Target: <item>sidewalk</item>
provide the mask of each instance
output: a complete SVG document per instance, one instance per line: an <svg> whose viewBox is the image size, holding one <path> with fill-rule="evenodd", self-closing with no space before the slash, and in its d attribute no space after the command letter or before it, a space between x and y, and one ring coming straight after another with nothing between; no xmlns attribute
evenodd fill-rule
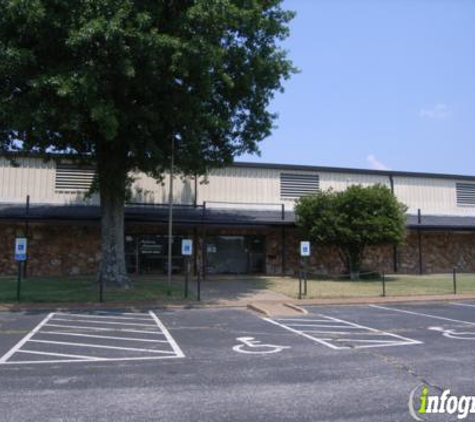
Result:
<svg viewBox="0 0 475 422"><path fill-rule="evenodd" d="M289 309L283 309L282 304L286 307L295 309L293 315L301 315L307 312L301 307L310 306L318 306L339 305L344 306L355 305L405 303L438 302L436 301L445 302L461 300L475 300L475 294L457 294L410 296L379 297L331 299L290 299L284 302L280 301L269 301L253 302L250 307L255 310L267 316L290 316Z"/></svg>

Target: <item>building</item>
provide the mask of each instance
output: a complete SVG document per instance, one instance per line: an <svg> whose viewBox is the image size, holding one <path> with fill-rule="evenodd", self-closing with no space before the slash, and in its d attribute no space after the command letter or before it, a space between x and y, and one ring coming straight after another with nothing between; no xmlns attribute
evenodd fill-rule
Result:
<svg viewBox="0 0 475 422"><path fill-rule="evenodd" d="M364 267L381 271L407 273L430 273L451 271L454 266L461 271L475 272L475 176L417 173L273 164L237 163L230 167L211 171L207 178L175 179L173 269L179 272L183 265L180 249L180 238L194 238L196 249L203 254L207 273L233 273L295 274L299 267L298 244L300 237L295 226L293 208L295 199L302 195L331 188L341 190L352 184L369 185L379 183L388 186L400 200L408 206L406 244L396 249L390 245L369 250ZM94 175L94 169L78 167L66 161L46 161L31 155L17 155L13 166L9 157L0 157L0 275L14 274L16 270L13 254L14 237L26 236L29 240L28 274L33 275L74 275L95 273L100 257L99 205L97 197L85 198L86 193ZM166 268L166 236L168 189L167 176L161 184L143 174L135 174L130 203L126 207L126 255L128 271L132 273L163 273ZM309 263L313 272L335 274L344 270L333 248L316 246Z"/></svg>

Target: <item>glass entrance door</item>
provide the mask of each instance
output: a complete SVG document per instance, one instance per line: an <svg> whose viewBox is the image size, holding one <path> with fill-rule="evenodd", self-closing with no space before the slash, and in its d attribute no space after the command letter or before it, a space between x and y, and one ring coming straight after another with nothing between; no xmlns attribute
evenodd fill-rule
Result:
<svg viewBox="0 0 475 422"><path fill-rule="evenodd" d="M240 274L265 273L265 238L262 236L214 236L207 239L206 249L207 257L206 261L207 273L212 274Z"/></svg>

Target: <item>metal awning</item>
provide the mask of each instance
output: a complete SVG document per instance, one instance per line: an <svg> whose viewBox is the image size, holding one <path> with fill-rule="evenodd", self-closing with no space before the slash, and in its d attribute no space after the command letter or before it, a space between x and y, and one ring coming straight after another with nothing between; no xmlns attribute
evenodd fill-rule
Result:
<svg viewBox="0 0 475 422"><path fill-rule="evenodd" d="M293 211L226 208L207 208L203 206L181 205L174 205L174 219L176 224L189 225L218 225L227 226L240 225L253 226L257 225L290 226L295 226L295 216ZM28 209L22 204L0 204L0 221L15 221L47 222L51 221L66 222L100 222L100 207L96 205L67 205L31 204ZM475 216L421 215L420 223L417 215L407 215L407 229L412 230L437 231L475 231ZM125 207L125 223L165 224L168 220L167 206L162 204L145 206L129 205Z"/></svg>
<svg viewBox="0 0 475 422"><path fill-rule="evenodd" d="M284 212L277 210L222 209L175 205L173 210L175 224L196 225L200 224L211 225L282 225L287 226L296 224L293 212ZM0 221L15 221L46 222L50 221L73 222L98 222L100 218L100 207L96 205L55 205L31 204L27 210L24 205L14 204L0 204ZM125 206L125 223L146 223L165 224L168 220L168 211L166 206L158 205L154 206Z"/></svg>

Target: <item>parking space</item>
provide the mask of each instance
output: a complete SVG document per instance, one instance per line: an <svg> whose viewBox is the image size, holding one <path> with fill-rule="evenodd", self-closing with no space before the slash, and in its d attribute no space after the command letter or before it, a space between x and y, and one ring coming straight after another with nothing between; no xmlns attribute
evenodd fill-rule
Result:
<svg viewBox="0 0 475 422"><path fill-rule="evenodd" d="M374 329L413 340L417 342L425 344L425 350L437 347L444 347L446 344L440 342L440 337L451 338L455 340L470 340L475 334L475 305L470 302L456 302L452 303L430 303L408 304L374 305L331 307L308 307L310 314L324 313L330 317L344 319L358 325L369 326Z"/></svg>
<svg viewBox="0 0 475 422"><path fill-rule="evenodd" d="M475 317L474 319L475 310L463 303L447 303L436 306L432 305L414 306L405 307L397 306L368 305L371 308L384 310L393 313L397 313L411 315L413 319L418 319L423 321L429 319L451 323L475 326Z"/></svg>
<svg viewBox="0 0 475 422"><path fill-rule="evenodd" d="M183 353L170 334L154 312L144 313L111 313L105 312L83 313L50 313L33 329L12 348L0 358L0 364L66 363L75 362L146 360L153 359L167 359L184 357Z"/></svg>
<svg viewBox="0 0 475 422"><path fill-rule="evenodd" d="M440 391L447 387L457 394L474 395L473 384L475 361L475 302L337 306L309 306L307 315L289 318L264 318L244 309L196 309L156 310L138 313L116 312L61 312L39 315L17 315L13 318L0 316L0 377L0 407L10 406L9 420L46 421L53 410L60 420L68 420L73 407L75 420L125 421L129 420L186 422L207 420L211 422L236 421L342 420L356 422L410 420L407 403L410 392L422 382ZM42 391L55 392L47 397Z"/></svg>
<svg viewBox="0 0 475 422"><path fill-rule="evenodd" d="M230 310L219 314L219 319L213 311L191 311L161 312L161 319L153 311L137 313L117 312L56 312L48 314L8 350L1 350L0 364L58 363L157 360L179 358L186 356L174 337L179 338L179 342L197 356L212 351L215 355L226 354L231 350L242 350L251 355L274 345L280 353L292 349L294 354L305 349L305 353L323 353L322 347L337 351L392 347L423 346L427 341L431 345L440 338L471 341L475 338L475 302L457 302L440 304L339 306L309 306L307 315L290 318L261 318L249 312ZM173 337L165 325L176 331Z"/></svg>
<svg viewBox="0 0 475 422"><path fill-rule="evenodd" d="M386 332L340 319L319 314L312 314L310 318L289 318L265 319L269 322L335 350L352 349L412 345L422 344L422 342L404 337L400 335Z"/></svg>

